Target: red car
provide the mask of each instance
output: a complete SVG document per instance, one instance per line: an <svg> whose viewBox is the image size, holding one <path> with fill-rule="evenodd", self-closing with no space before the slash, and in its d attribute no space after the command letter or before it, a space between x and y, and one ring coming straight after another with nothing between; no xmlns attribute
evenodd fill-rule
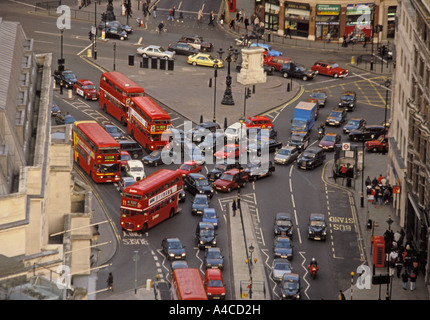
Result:
<svg viewBox="0 0 430 320"><path fill-rule="evenodd" d="M264 116L256 116L254 117L247 117L244 121L245 124L247 128L263 128L261 129L268 128L274 128L274 126L269 118L268 118Z"/></svg>
<svg viewBox="0 0 430 320"><path fill-rule="evenodd" d="M222 271L218 269L211 268L206 270L204 278L204 287L206 291L209 300L210 299L225 299L226 289L225 290L225 285L223 280Z"/></svg>
<svg viewBox="0 0 430 320"><path fill-rule="evenodd" d="M244 147L240 148L241 147L237 144L226 144L222 149L215 152L214 156L219 159L236 158L238 158L241 152L245 152L245 148Z"/></svg>
<svg viewBox="0 0 430 320"><path fill-rule="evenodd" d="M292 62L292 59L287 57L278 56L276 57L265 55L263 60L263 64L267 66L274 67L275 70L280 71L283 65L287 63Z"/></svg>
<svg viewBox="0 0 430 320"><path fill-rule="evenodd" d="M334 149L334 145L340 143L341 139L341 137L339 134L331 133L326 133L324 137L321 140L319 144L319 148L320 147L326 151L333 151Z"/></svg>
<svg viewBox="0 0 430 320"><path fill-rule="evenodd" d="M188 175L190 173L198 173L202 170L201 165L200 165L194 161L186 161L188 162L184 162L176 171L180 172L181 173L183 177Z"/></svg>
<svg viewBox="0 0 430 320"><path fill-rule="evenodd" d="M94 83L89 80L85 79L79 79L81 80L77 80L73 87L73 89L77 94L81 96L86 100L98 100L99 98L99 93Z"/></svg>
<svg viewBox="0 0 430 320"><path fill-rule="evenodd" d="M125 170L126 164L127 166L127 161L129 160L133 160L129 153L129 152L123 150L122 149L120 153L121 157L121 170Z"/></svg>
<svg viewBox="0 0 430 320"><path fill-rule="evenodd" d="M381 135L377 138L379 139L367 141L366 140L365 144L368 151L378 152L382 152L383 151L384 143L385 145L385 151L387 152L389 149L388 136L385 136Z"/></svg>
<svg viewBox="0 0 430 320"><path fill-rule="evenodd" d="M342 77L346 77L348 74L348 70L346 69L341 68L337 63L333 62L322 61L318 61L314 63L314 64L311 68L311 70L318 74L324 75L331 76L335 78Z"/></svg>
<svg viewBox="0 0 430 320"><path fill-rule="evenodd" d="M249 181L249 177L243 170L239 169L231 169L224 172L219 179L216 180L213 184L213 188L219 191L225 192L229 192L234 189L241 187L245 187L246 183Z"/></svg>

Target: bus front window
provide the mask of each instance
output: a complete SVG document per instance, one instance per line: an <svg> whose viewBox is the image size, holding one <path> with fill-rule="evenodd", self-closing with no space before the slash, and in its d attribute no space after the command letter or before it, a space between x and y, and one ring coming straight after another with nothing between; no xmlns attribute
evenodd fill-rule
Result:
<svg viewBox="0 0 430 320"><path fill-rule="evenodd" d="M102 173L116 173L120 171L120 164L101 164L97 166L97 172Z"/></svg>

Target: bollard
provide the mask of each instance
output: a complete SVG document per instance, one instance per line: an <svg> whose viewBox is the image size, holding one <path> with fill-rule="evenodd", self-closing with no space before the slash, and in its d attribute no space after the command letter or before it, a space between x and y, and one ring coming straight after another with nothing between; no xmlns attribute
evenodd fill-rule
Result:
<svg viewBox="0 0 430 320"><path fill-rule="evenodd" d="M173 71L174 69L174 60L169 58L168 61L168 69L169 71Z"/></svg>
<svg viewBox="0 0 430 320"><path fill-rule="evenodd" d="M87 57L90 58L92 57L92 50L91 49L87 49Z"/></svg>
<svg viewBox="0 0 430 320"><path fill-rule="evenodd" d="M210 78L209 81L209 88L213 87L212 86L212 78Z"/></svg>
<svg viewBox="0 0 430 320"><path fill-rule="evenodd" d="M102 31L101 37L104 41L105 37L105 31Z"/></svg>
<svg viewBox="0 0 430 320"><path fill-rule="evenodd" d="M147 279L146 284L146 290L150 290L152 287L152 280L151 279Z"/></svg>
<svg viewBox="0 0 430 320"><path fill-rule="evenodd" d="M68 89L68 98L71 99L73 98L73 90L72 89Z"/></svg>
<svg viewBox="0 0 430 320"><path fill-rule="evenodd" d="M151 68L153 69L157 69L158 65L158 59L154 57L151 57Z"/></svg>
<svg viewBox="0 0 430 320"><path fill-rule="evenodd" d="M134 54L129 54L128 57L128 65L130 66L134 66Z"/></svg>
<svg viewBox="0 0 430 320"><path fill-rule="evenodd" d="M287 86L287 92L290 92L290 83L288 83Z"/></svg>
<svg viewBox="0 0 430 320"><path fill-rule="evenodd" d="M165 58L161 58L160 61L160 70L166 70L167 59Z"/></svg>
<svg viewBox="0 0 430 320"><path fill-rule="evenodd" d="M355 56L352 56L351 59L351 64L354 65L355 63Z"/></svg>
<svg viewBox="0 0 430 320"><path fill-rule="evenodd" d="M148 68L149 64L149 58L147 56L143 56L142 58L142 62L141 64L142 68Z"/></svg>

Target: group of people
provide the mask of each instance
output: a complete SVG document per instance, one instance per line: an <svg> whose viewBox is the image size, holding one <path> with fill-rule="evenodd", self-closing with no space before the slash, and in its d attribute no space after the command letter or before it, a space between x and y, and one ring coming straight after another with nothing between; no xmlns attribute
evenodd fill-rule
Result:
<svg viewBox="0 0 430 320"><path fill-rule="evenodd" d="M387 179L380 174L380 176L371 180L369 175L366 180L366 185L368 198L373 199L372 203L381 205L389 203L391 199L393 190L392 186L387 182Z"/></svg>
<svg viewBox="0 0 430 320"><path fill-rule="evenodd" d="M407 290L408 283L409 281L409 287L412 292L415 288L415 284L419 273L419 260L418 255L411 241L406 241L405 247L403 246L404 236L405 236L404 231L393 233L393 230L387 230L384 234L386 259L388 261L389 273L392 278L396 272L397 278L402 279L402 286L404 290Z"/></svg>

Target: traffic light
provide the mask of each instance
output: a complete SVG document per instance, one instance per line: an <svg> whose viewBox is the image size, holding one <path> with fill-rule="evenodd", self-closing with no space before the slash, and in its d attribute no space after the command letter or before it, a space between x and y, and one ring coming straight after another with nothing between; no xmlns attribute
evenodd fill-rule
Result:
<svg viewBox="0 0 430 320"><path fill-rule="evenodd" d="M251 96L251 89L250 88L246 88L246 98L250 98Z"/></svg>
<svg viewBox="0 0 430 320"><path fill-rule="evenodd" d="M89 32L89 40L92 40L93 36L92 32L90 30Z"/></svg>

